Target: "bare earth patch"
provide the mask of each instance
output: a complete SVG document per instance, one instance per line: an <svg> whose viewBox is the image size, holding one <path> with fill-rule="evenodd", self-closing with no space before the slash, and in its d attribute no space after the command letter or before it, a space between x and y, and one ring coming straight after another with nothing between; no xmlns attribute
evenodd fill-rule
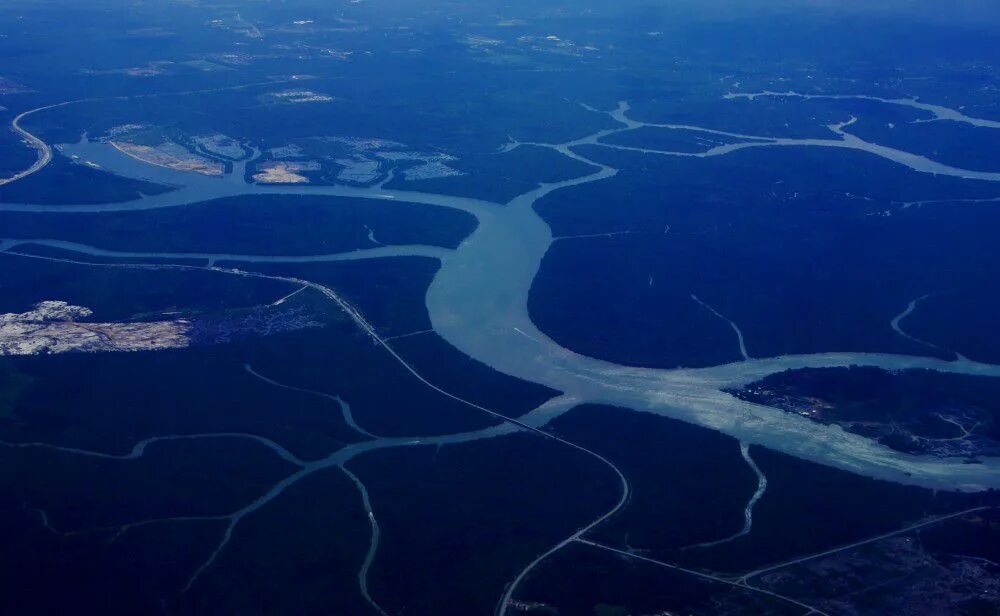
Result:
<svg viewBox="0 0 1000 616"><path fill-rule="evenodd" d="M156 146L141 145L125 141L110 141L111 145L126 155L145 163L186 172L193 172L211 176L221 176L224 172L224 165L192 153L179 144L168 141Z"/></svg>
<svg viewBox="0 0 1000 616"><path fill-rule="evenodd" d="M257 173L253 174L254 181L265 184L295 184L308 183L309 179L300 173L306 171L317 171L321 168L318 163L312 161L302 162L288 162L275 161L260 164Z"/></svg>
<svg viewBox="0 0 1000 616"><path fill-rule="evenodd" d="M75 320L90 317L93 311L84 307L71 305L66 302L49 300L37 303L32 310L22 313L12 313L0 314L0 356L48 354L82 352L160 350L185 347L190 345L191 322L185 320L121 323L83 323Z"/></svg>

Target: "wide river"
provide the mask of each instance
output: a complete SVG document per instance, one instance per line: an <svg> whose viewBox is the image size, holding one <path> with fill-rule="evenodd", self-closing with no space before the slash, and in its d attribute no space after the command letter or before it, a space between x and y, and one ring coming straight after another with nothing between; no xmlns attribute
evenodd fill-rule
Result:
<svg viewBox="0 0 1000 616"><path fill-rule="evenodd" d="M142 164L104 143L84 141L58 146L62 154L95 164L116 175L176 186L176 190L127 202L90 205L0 204L0 211L61 212L67 215L184 206L222 197L252 194L284 194L378 199L409 207L416 203L462 210L478 219L478 228L453 251L429 249L442 263L427 292L426 305L434 331L455 348L500 372L563 392L562 401L601 403L665 416L719 431L745 443L764 446L796 457L875 478L939 489L979 490L1000 487L1000 460L990 457L971 465L960 459L910 455L887 448L870 439L784 411L739 400L724 391L788 369L811 367L873 366L891 370L920 368L955 373L1000 377L1000 366L960 359L951 361L919 356L864 353L829 353L753 359L708 368L665 370L624 366L581 355L555 343L532 323L527 302L536 273L553 240L550 228L534 209L535 202L553 191L611 177L617 170L580 157L572 149L573 145L598 143L601 136L643 125L625 118L626 105L610 115L628 124L571 143L545 146L594 166L593 174L558 183L546 184L505 204L452 196L370 187L253 184L245 180L245 162L234 164L234 172L218 179ZM823 140L804 140L799 145L782 140L777 146L855 148L906 165L899 155L884 156L881 146L866 147L848 139L831 139L826 147ZM552 404L529 415L525 422L538 427L571 409L573 404ZM405 257L425 253L422 247L387 247L351 258ZM61 248L82 253L127 258L138 253L116 253L112 247L91 247L62 243ZM283 255L220 255L219 259L249 261L284 260ZM176 259L182 254L150 252L141 255ZM14 246L9 237L0 250ZM315 260L332 260L328 254Z"/></svg>

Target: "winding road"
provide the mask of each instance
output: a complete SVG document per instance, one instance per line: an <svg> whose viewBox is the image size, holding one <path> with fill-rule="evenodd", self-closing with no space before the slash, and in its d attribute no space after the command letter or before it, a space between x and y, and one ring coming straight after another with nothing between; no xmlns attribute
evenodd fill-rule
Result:
<svg viewBox="0 0 1000 616"><path fill-rule="evenodd" d="M42 140L22 127L21 122L30 115L47 110L69 105L80 101L66 101L59 103L40 107L25 111L16 116L11 123L12 130L22 138L36 153L36 161L26 169L5 178L0 178L0 186L11 183L29 176L44 168L52 160L52 148Z"/></svg>

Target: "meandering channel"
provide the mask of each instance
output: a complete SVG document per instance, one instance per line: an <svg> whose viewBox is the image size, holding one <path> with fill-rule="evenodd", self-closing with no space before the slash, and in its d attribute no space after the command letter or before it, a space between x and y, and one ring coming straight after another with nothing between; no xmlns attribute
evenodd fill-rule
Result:
<svg viewBox="0 0 1000 616"><path fill-rule="evenodd" d="M233 261L328 260L411 254L440 257L442 264L427 292L426 305L434 331L461 352L506 374L558 390L573 398L659 414L722 432L741 441L871 477L934 488L977 490L1000 486L1000 460L988 458L973 466L960 460L912 455L894 451L872 440L777 409L744 402L724 392L783 370L810 367L872 366L893 370L917 368L976 375L1000 376L1000 367L963 359L948 361L929 357L867 353L818 354L748 359L732 364L701 369L659 370L624 366L584 356L558 345L534 325L528 312L528 295L540 264L554 239L547 223L535 212L534 203L552 192L613 177L618 170L580 155L574 148L580 145L600 145L605 136L645 126L674 126L643 123L628 118L629 105L623 103L607 114L620 125L567 143L539 144L592 167L593 173L563 181L542 184L504 204L447 195L371 187L325 186L270 186L248 183L244 161L234 165L233 173L218 179L146 165L123 155L107 144L83 140L62 149L120 175L175 186L179 189L120 203L66 205L0 204L0 210L73 214L183 206L216 198L244 194L288 194L362 198L396 202L402 208L414 203L456 209L474 216L479 223L475 231L451 253L428 247L382 247L335 256L217 255ZM840 139L796 140L794 144L770 137L730 134L735 137L760 140L746 146L848 147L881 156L920 172L938 172L909 155L850 138L844 124L832 128ZM170 259L196 255L159 252L131 253L59 242L59 247L79 253L125 258L138 256ZM955 175L980 179L983 173L960 170ZM712 128L676 127L718 134ZM59 240L41 240L53 247ZM7 246L25 240L11 238Z"/></svg>
<svg viewBox="0 0 1000 616"><path fill-rule="evenodd" d="M978 463L901 453L859 435L780 410L740 400L726 392L784 370L861 365L893 370L920 368L944 372L999 377L1000 367L959 357L954 362L931 357L870 353L825 353L764 358L749 358L738 326L728 321L739 338L742 361L701 369L660 370L625 366L581 355L558 345L534 325L528 311L528 297L540 264L555 238L534 207L538 200L558 190L611 178L618 170L579 154L574 147L589 145L656 155L711 157L756 147L830 147L866 152L923 173L934 173L975 180L1000 181L1000 173L960 170L914 154L863 141L847 132L850 122L830 126L834 139L792 139L735 134L702 127L638 122L629 118L626 102L607 113L619 126L561 144L536 144L593 167L592 173L560 182L544 183L504 204L469 198L385 188L385 182L368 187L340 186L267 186L247 182L246 161L234 163L232 173L217 179L141 164L106 144L84 140L61 149L117 175L175 187L170 191L120 203L61 205L0 203L0 211L45 212L73 215L186 206L224 197L249 194L280 194L349 197L452 208L476 217L478 228L453 251L427 246L386 246L344 253L304 256L119 251L58 240L14 238L0 240L0 252L36 245L105 258L206 259L206 266L148 264L131 267L197 269L284 281L301 288L314 288L335 303L419 381L438 392L503 421L500 425L464 434L405 439L379 438L347 447L318 461L299 461L272 442L259 441L299 468L253 502L230 514L193 519L229 520L218 546L187 582L189 588L225 548L239 520L270 502L299 480L323 469L339 467L357 484L370 520L372 542L358 575L362 593L377 612L382 610L367 591L367 573L376 555L379 532L363 483L343 466L356 455L388 447L457 443L528 431L596 458L616 473L622 486L619 502L529 563L507 587L497 610L504 615L522 580L550 555L574 542L621 552L586 540L586 533L622 508L629 497L629 483L613 463L598 454L540 428L585 401L666 416L715 430L740 440L743 455L759 477L758 489L747 505L745 532L749 531L753 506L763 493L767 483L749 456L749 445L759 445L797 457L871 477L938 489L981 490L1000 487L1000 459L984 458ZM256 263L330 261L409 256L437 257L442 263L427 292L426 305L434 331L459 351L501 372L563 393L521 418L508 417L462 399L433 384L407 363L359 312L332 289L310 281L214 266L217 261ZM605 144L602 138L641 127L656 127L720 135L743 140L697 153L659 151ZM993 128L990 121L979 121L933 108L937 118ZM188 436L151 439L120 459L140 457L146 444ZM80 450L51 447L71 454L102 455ZM253 439L251 435L206 435ZM359 432L348 411L342 404L341 410ZM896 100L874 99L890 104L906 104ZM98 267L114 265L73 261ZM527 144L512 143L505 152ZM25 444L20 447L46 447L42 444Z"/></svg>

